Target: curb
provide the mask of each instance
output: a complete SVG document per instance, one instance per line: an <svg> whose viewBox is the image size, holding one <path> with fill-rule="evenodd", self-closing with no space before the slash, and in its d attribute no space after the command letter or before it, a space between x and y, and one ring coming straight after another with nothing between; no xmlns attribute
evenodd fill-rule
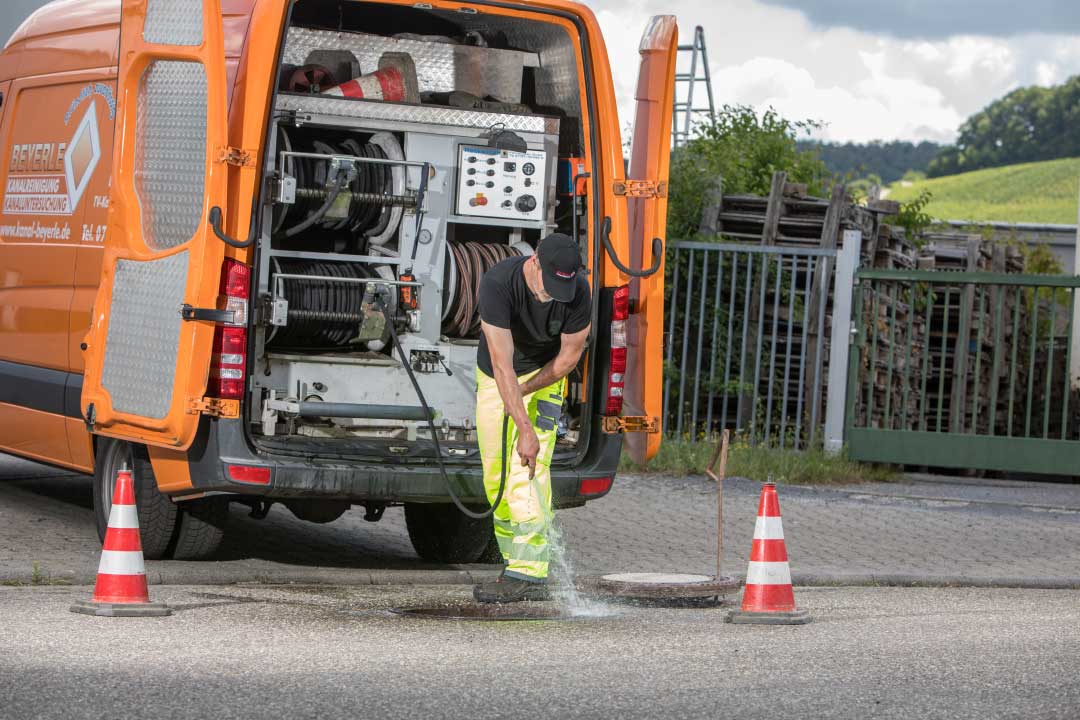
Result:
<svg viewBox="0 0 1080 720"><path fill-rule="evenodd" d="M248 569L219 568L211 567L148 569L147 576L149 585L291 585L389 586L434 585L470 585L497 578L499 569L481 566L464 569L381 569L361 570L317 567ZM800 587L890 587L1058 589L1080 589L1080 577L1045 578L1014 576L971 577L942 575L887 573L875 574L796 573L792 575L793 585ZM68 586L92 586L97 578L95 573L67 573L49 574L35 584L30 573L0 572L0 585L27 587ZM745 578L744 574L732 574L741 583Z"/></svg>
<svg viewBox="0 0 1080 720"><path fill-rule="evenodd" d="M151 565L147 570L147 580L149 585L284 585L292 584L357 586L374 585L470 585L497 578L501 570L484 567L464 569L351 569L314 567L253 569L249 568L155 568ZM36 583L31 572L0 572L0 586L37 587L62 586L94 586L97 572L65 572L41 574Z"/></svg>

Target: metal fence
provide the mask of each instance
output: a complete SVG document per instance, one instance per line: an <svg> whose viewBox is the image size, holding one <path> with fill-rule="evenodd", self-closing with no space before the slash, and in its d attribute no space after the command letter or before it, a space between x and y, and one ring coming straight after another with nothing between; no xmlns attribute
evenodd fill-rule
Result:
<svg viewBox="0 0 1080 720"><path fill-rule="evenodd" d="M744 433L752 444L765 443L797 449L816 443L823 418L822 402L829 342L826 336L833 268L838 251L830 249L681 241L670 243L667 261L667 320L663 423L667 432L694 442L726 428Z"/></svg>
<svg viewBox="0 0 1080 720"><path fill-rule="evenodd" d="M911 465L1076 474L1075 458L1080 456L1080 406L1070 380L1074 339L1073 314L1080 277L883 270L862 270L856 275L856 343L848 374L847 438L853 459Z"/></svg>

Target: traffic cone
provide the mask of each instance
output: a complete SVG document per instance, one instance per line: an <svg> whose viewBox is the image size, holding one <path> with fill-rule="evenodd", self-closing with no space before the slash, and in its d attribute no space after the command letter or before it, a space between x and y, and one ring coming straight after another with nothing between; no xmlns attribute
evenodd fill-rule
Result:
<svg viewBox="0 0 1080 720"><path fill-rule="evenodd" d="M797 608L795 604L778 500L775 483L767 482L762 489L741 609L731 611L727 617L727 622L753 624L806 624L812 619L806 610Z"/></svg>
<svg viewBox="0 0 1080 720"><path fill-rule="evenodd" d="M93 595L90 601L79 600L70 607L71 612L101 616L122 617L170 616L171 610L164 604L150 602L142 552L132 475L126 468L121 468L117 476L109 519Z"/></svg>

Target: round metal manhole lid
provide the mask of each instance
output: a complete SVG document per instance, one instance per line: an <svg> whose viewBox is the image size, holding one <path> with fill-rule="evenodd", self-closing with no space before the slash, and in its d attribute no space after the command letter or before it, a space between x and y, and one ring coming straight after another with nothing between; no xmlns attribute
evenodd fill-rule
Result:
<svg viewBox="0 0 1080 720"><path fill-rule="evenodd" d="M447 606L408 608L395 608L392 612L401 616L441 619L488 621L508 621L553 620L558 621L600 619L608 616L593 614L576 614L557 604L530 602L519 603Z"/></svg>
<svg viewBox="0 0 1080 720"><path fill-rule="evenodd" d="M617 573L591 578L584 578L580 584L587 591L594 594L631 599L679 599L720 597L737 591L740 586L739 581L729 576L715 577L697 574L675 573Z"/></svg>

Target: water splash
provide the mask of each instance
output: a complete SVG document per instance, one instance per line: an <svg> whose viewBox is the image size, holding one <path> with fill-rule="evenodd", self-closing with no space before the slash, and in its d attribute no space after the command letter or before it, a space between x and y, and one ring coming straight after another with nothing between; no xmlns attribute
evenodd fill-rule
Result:
<svg viewBox="0 0 1080 720"><path fill-rule="evenodd" d="M547 540L551 555L551 565L558 584L553 587L553 600L571 617L609 617L618 614L614 608L607 603L582 595L577 587L575 568L569 555L560 523L556 520L554 510L548 515L548 527Z"/></svg>

